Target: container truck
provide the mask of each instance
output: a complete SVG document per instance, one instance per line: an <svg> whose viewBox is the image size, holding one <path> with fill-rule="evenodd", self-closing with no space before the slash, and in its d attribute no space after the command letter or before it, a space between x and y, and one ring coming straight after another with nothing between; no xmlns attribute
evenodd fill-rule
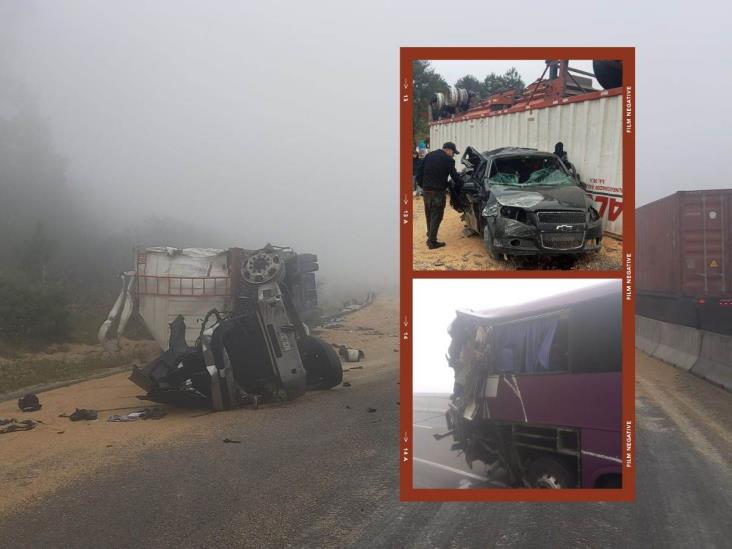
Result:
<svg viewBox="0 0 732 549"><path fill-rule="evenodd" d="M714 332L732 334L732 189L680 191L636 209L636 257L635 274L637 297L637 313L650 318Z"/></svg>

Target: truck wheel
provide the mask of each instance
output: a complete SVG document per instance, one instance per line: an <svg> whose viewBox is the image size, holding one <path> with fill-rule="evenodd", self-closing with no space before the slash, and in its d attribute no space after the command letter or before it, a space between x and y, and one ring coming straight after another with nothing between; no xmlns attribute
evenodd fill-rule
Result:
<svg viewBox="0 0 732 549"><path fill-rule="evenodd" d="M493 238L487 223L486 223L483 230L483 235L484 243L488 251L491 258L498 261L502 260L501 254L496 251L493 245Z"/></svg>
<svg viewBox="0 0 732 549"><path fill-rule="evenodd" d="M545 456L537 459L530 463L528 470L529 481L532 488L551 489L573 488L576 487L576 482L575 475L567 468L563 462L558 459L551 456Z"/></svg>
<svg viewBox="0 0 732 549"><path fill-rule="evenodd" d="M321 339L313 336L305 336L302 353L303 365L307 374L307 383L309 389L329 389L340 384L342 380L343 375L341 362L337 354L332 346Z"/></svg>

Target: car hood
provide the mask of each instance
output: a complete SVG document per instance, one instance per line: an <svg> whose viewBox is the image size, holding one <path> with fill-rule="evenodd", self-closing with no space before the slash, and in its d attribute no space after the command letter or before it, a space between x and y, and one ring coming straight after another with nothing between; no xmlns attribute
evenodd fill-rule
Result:
<svg viewBox="0 0 732 549"><path fill-rule="evenodd" d="M530 211L549 209L583 209L587 207L586 193L581 187L573 185L566 185L554 187L546 186L531 186L518 188L513 186L493 185L491 190L499 204L505 206L518 207Z"/></svg>

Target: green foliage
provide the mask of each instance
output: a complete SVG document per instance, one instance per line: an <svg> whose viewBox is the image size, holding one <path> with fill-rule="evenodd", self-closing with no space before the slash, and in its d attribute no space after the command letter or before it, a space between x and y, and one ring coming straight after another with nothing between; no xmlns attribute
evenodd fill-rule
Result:
<svg viewBox="0 0 732 549"><path fill-rule="evenodd" d="M496 75L495 73L491 73L484 78L482 89L482 97L487 97L495 93L506 91L512 89L522 91L525 87L525 83L524 83L515 67L511 67L502 75Z"/></svg>
<svg viewBox="0 0 732 549"><path fill-rule="evenodd" d="M67 299L63 292L54 287L0 278L0 340L12 342L16 341L39 342L47 343L64 340L70 334L70 314Z"/></svg>
<svg viewBox="0 0 732 549"><path fill-rule="evenodd" d="M24 274L33 282L45 282L48 265L51 259L55 245L53 241L48 238L46 229L42 223L38 222L32 235L24 245L20 247L19 254L20 266Z"/></svg>
<svg viewBox="0 0 732 549"><path fill-rule="evenodd" d="M413 140L415 146L421 140L427 140L429 137L429 103L432 95L437 92L446 92L448 87L447 83L442 76L435 72L429 61L419 60L415 60L413 64Z"/></svg>
<svg viewBox="0 0 732 549"><path fill-rule="evenodd" d="M484 96L484 90L483 83L479 79L472 75L466 75L456 81L455 87L467 89L469 91L473 91L477 93L481 96Z"/></svg>
<svg viewBox="0 0 732 549"><path fill-rule="evenodd" d="M414 144L429 138L429 103L433 94L439 92L447 92L448 84L443 77L434 70L429 61L419 60L413 62L413 140ZM511 66L503 75L488 74L483 81L472 75L465 75L456 81L455 86L476 92L482 99L495 93L506 91L510 89L523 90L525 85L516 68Z"/></svg>

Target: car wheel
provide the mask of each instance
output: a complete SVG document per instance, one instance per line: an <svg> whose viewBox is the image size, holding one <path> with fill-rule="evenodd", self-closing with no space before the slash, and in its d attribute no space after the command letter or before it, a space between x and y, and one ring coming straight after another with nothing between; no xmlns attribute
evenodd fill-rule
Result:
<svg viewBox="0 0 732 549"><path fill-rule="evenodd" d="M548 489L555 489L572 488L576 487L576 482L575 475L566 467L564 463L557 458L550 456L543 456L531 462L528 468L529 483L533 488Z"/></svg>
<svg viewBox="0 0 732 549"><path fill-rule="evenodd" d="M321 339L313 336L305 336L301 352L303 364L307 374L307 383L309 389L329 389L340 384L342 380L343 373L340 359L332 346Z"/></svg>
<svg viewBox="0 0 732 549"><path fill-rule="evenodd" d="M483 235L484 243L488 251L491 258L498 261L502 260L502 255L496 251L493 245L493 238L487 223L483 227Z"/></svg>

